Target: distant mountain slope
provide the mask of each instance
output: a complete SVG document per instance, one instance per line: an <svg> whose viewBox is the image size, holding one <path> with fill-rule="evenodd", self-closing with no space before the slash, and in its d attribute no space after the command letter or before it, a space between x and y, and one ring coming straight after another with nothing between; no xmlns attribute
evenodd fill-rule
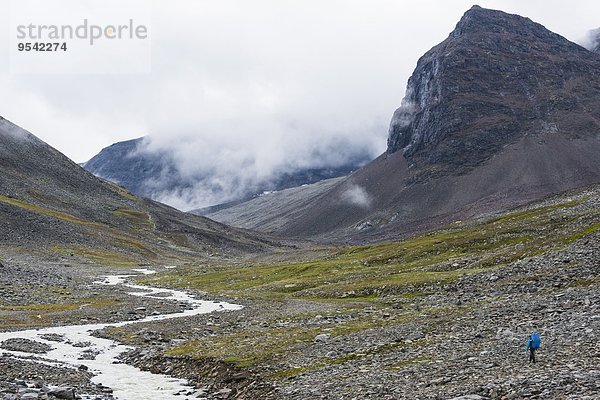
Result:
<svg viewBox="0 0 600 400"><path fill-rule="evenodd" d="M272 244L267 240L223 225L204 218L182 213L170 207L134 196L121 187L97 178L81 168L57 151L31 134L6 120L0 118L0 242L3 248L19 248L34 252L45 252L57 255L66 254L104 263L131 264L163 260L205 256L209 254L235 254L267 250Z"/></svg>
<svg viewBox="0 0 600 400"><path fill-rule="evenodd" d="M172 197L184 198L194 191L205 192L210 197L224 198L228 201L237 201L249 199L264 192L284 189L318 182L322 180L347 175L372 160L367 151L350 152L346 163L330 167L296 168L289 171L276 171L270 178L256 181L244 187L236 186L240 193L227 193L218 183L219 179L210 171L200 174L190 174L179 170L176 157L170 150L150 150L147 145L148 138L140 138L112 144L81 166L93 174L123 186L135 194L157 200L166 200Z"/></svg>
<svg viewBox="0 0 600 400"><path fill-rule="evenodd" d="M275 209L268 219L286 221L275 231L282 235L330 240L375 240L422 229L474 215L502 210L552 194L600 181L600 56L569 41L527 18L475 6L467 11L448 38L421 57L407 87L406 96L391 120L387 152L377 159L319 195L295 206L293 218ZM263 228L240 221L239 225Z"/></svg>
<svg viewBox="0 0 600 400"><path fill-rule="evenodd" d="M176 174L175 166L169 154L160 152L143 152L137 151L144 145L144 138L138 138L113 144L103 149L95 157L80 165L84 168L95 175L116 183L126 188L133 193L150 198L153 190L150 180L154 177L166 177L165 181L171 182L171 186L164 189L170 189L182 184Z"/></svg>
<svg viewBox="0 0 600 400"><path fill-rule="evenodd" d="M263 232L275 232L284 228L287 220L292 219L298 207L316 198L342 180L344 178L332 178L312 184L287 189L262 195L246 201L240 201L213 207L192 211L192 213L205 216L216 221L229 225L243 228L259 230Z"/></svg>

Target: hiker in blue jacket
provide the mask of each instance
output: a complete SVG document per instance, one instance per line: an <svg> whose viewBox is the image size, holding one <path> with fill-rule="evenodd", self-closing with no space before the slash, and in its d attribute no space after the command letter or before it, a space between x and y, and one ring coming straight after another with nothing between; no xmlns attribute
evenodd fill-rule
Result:
<svg viewBox="0 0 600 400"><path fill-rule="evenodd" d="M535 351L540 347L541 343L541 339L539 334L535 332L532 332L527 341L527 348L529 351L529 362L531 362L535 363Z"/></svg>

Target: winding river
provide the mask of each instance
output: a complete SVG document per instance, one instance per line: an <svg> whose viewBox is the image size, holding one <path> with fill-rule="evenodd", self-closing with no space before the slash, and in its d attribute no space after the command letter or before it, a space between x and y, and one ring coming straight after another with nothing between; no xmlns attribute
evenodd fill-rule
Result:
<svg viewBox="0 0 600 400"><path fill-rule="evenodd" d="M27 358L34 356L42 362L64 366L77 367L84 364L95 375L91 381L112 388L114 397L121 400L174 399L185 399L184 393L194 389L186 385L186 381L164 375L152 374L126 364L120 364L117 359L118 355L133 348L111 340L96 337L91 334L95 331L109 327L118 327L143 322L148 322L172 319L226 310L240 310L242 306L221 302L199 300L182 291L149 287L129 283L128 279L137 275L111 275L93 283L101 285L122 285L133 290L129 295L189 303L193 308L177 313L154 315L138 320L113 323L76 325L0 333L0 342L12 338L22 338L48 344L54 349L44 354L30 354L16 351L0 350L4 353L10 353L16 358ZM60 335L64 339L60 342L46 340L42 337L49 334ZM143 274L150 274L155 272L147 269L138 269L133 271ZM97 354L93 360L81 359L90 353Z"/></svg>

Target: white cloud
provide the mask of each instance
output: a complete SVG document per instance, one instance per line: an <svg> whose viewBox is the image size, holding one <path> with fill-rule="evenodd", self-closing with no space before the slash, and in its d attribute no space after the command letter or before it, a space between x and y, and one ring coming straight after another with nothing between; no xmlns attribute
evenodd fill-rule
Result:
<svg viewBox="0 0 600 400"><path fill-rule="evenodd" d="M342 202L352 205L358 206L363 208L367 208L371 205L372 199L368 192L362 187L358 185L353 185L341 194Z"/></svg>
<svg viewBox="0 0 600 400"><path fill-rule="evenodd" d="M600 44L600 28L590 30L587 34L580 42L580 44L589 50L593 50L594 49Z"/></svg>

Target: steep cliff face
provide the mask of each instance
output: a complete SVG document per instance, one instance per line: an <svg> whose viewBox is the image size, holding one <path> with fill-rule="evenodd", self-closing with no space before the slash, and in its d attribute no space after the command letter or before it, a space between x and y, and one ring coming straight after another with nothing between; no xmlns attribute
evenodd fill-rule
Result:
<svg viewBox="0 0 600 400"><path fill-rule="evenodd" d="M402 152L409 163L423 169L422 174L442 172L464 173L488 159L509 144L529 134L550 134L560 132L572 137L579 137L591 131L595 133L600 125L600 111L596 98L600 82L600 57L554 33L527 18L475 6L466 13L446 40L433 48L420 59L413 74L409 79L405 98L394 114L389 128L388 153Z"/></svg>

